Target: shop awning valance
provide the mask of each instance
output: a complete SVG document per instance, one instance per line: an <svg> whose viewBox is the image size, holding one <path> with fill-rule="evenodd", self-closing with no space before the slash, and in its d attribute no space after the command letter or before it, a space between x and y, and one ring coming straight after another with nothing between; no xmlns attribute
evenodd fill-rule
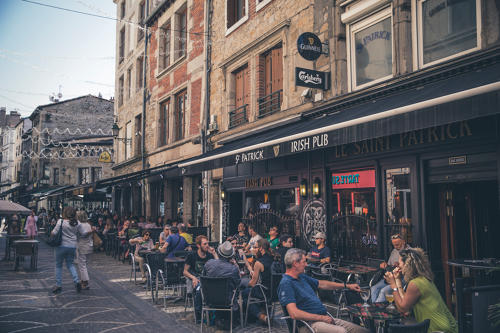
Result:
<svg viewBox="0 0 500 333"><path fill-rule="evenodd" d="M500 113L500 63L496 62L466 71L455 71L446 75L439 75L413 83L410 88L393 92L389 90L387 96L367 99L360 96L358 102L340 109L335 103L330 106L331 112L327 110L320 115L234 141L201 156L178 164L185 175L206 170L263 160L355 142L418 130L492 115Z"/></svg>

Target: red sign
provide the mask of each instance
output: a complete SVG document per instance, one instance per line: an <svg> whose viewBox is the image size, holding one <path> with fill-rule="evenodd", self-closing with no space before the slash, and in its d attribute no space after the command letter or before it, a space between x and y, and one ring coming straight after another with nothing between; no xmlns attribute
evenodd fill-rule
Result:
<svg viewBox="0 0 500 333"><path fill-rule="evenodd" d="M363 188L375 188L375 170L365 170L363 171L359 171L346 173L332 174L332 188L335 189Z"/></svg>

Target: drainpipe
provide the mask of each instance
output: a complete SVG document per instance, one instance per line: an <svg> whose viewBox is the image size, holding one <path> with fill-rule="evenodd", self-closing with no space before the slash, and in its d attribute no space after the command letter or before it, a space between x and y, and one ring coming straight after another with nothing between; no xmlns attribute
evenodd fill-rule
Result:
<svg viewBox="0 0 500 333"><path fill-rule="evenodd" d="M206 67L205 88L205 106L202 133L202 152L203 154L207 152L209 148L207 134L210 118L210 84L211 62L211 17L212 5L211 0L206 0L206 15L205 13L206 34L205 42L206 48L206 58L205 63ZM204 181L203 192L203 200L205 209L204 216L206 212L208 226L210 224L210 202L209 198L211 182L210 181L210 171L203 171L202 184ZM206 236L211 240L211 234Z"/></svg>
<svg viewBox="0 0 500 333"><path fill-rule="evenodd" d="M144 34L145 42L143 62L143 98L142 119L141 144L141 148L142 170L144 171L146 168L145 141L145 133L146 115L147 91L147 82L146 84L147 76L147 56L149 35L148 28L144 21L143 27L145 28ZM146 180L144 177L142 180L141 192L142 202L142 215L146 216L146 202L145 198L146 192L145 188L146 186ZM144 17L147 18L149 14L149 0L146 0L145 9L146 13L145 13Z"/></svg>

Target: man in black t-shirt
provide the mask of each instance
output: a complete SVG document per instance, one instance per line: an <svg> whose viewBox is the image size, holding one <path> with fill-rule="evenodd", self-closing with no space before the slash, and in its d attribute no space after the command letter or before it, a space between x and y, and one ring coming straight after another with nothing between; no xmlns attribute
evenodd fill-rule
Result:
<svg viewBox="0 0 500 333"><path fill-rule="evenodd" d="M330 249L325 245L326 241L326 234L322 232L318 232L315 236L315 240L316 246L312 247L310 252L307 258L319 264L328 263L330 262Z"/></svg>
<svg viewBox="0 0 500 333"><path fill-rule="evenodd" d="M201 300L201 294L199 286L199 280L198 278L201 274L207 261L211 259L218 259L218 255L213 248L209 246L207 236L201 235L196 238L196 242L197 250L190 253L187 257L185 262L183 275L187 278L186 283L187 292L191 293L196 289L194 300L196 318L200 319L202 305Z"/></svg>

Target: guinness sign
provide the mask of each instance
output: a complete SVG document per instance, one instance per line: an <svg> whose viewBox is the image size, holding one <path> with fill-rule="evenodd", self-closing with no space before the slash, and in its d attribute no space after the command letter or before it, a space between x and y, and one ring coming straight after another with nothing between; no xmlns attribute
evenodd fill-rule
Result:
<svg viewBox="0 0 500 333"><path fill-rule="evenodd" d="M305 32L299 36L297 42L297 46L299 54L306 60L313 61L319 58L322 53L322 44L320 39L314 34L309 32Z"/></svg>
<svg viewBox="0 0 500 333"><path fill-rule="evenodd" d="M330 84L330 72L322 72L303 68L297 67L296 70L296 86L302 86L311 88L315 88L325 90L329 90Z"/></svg>

